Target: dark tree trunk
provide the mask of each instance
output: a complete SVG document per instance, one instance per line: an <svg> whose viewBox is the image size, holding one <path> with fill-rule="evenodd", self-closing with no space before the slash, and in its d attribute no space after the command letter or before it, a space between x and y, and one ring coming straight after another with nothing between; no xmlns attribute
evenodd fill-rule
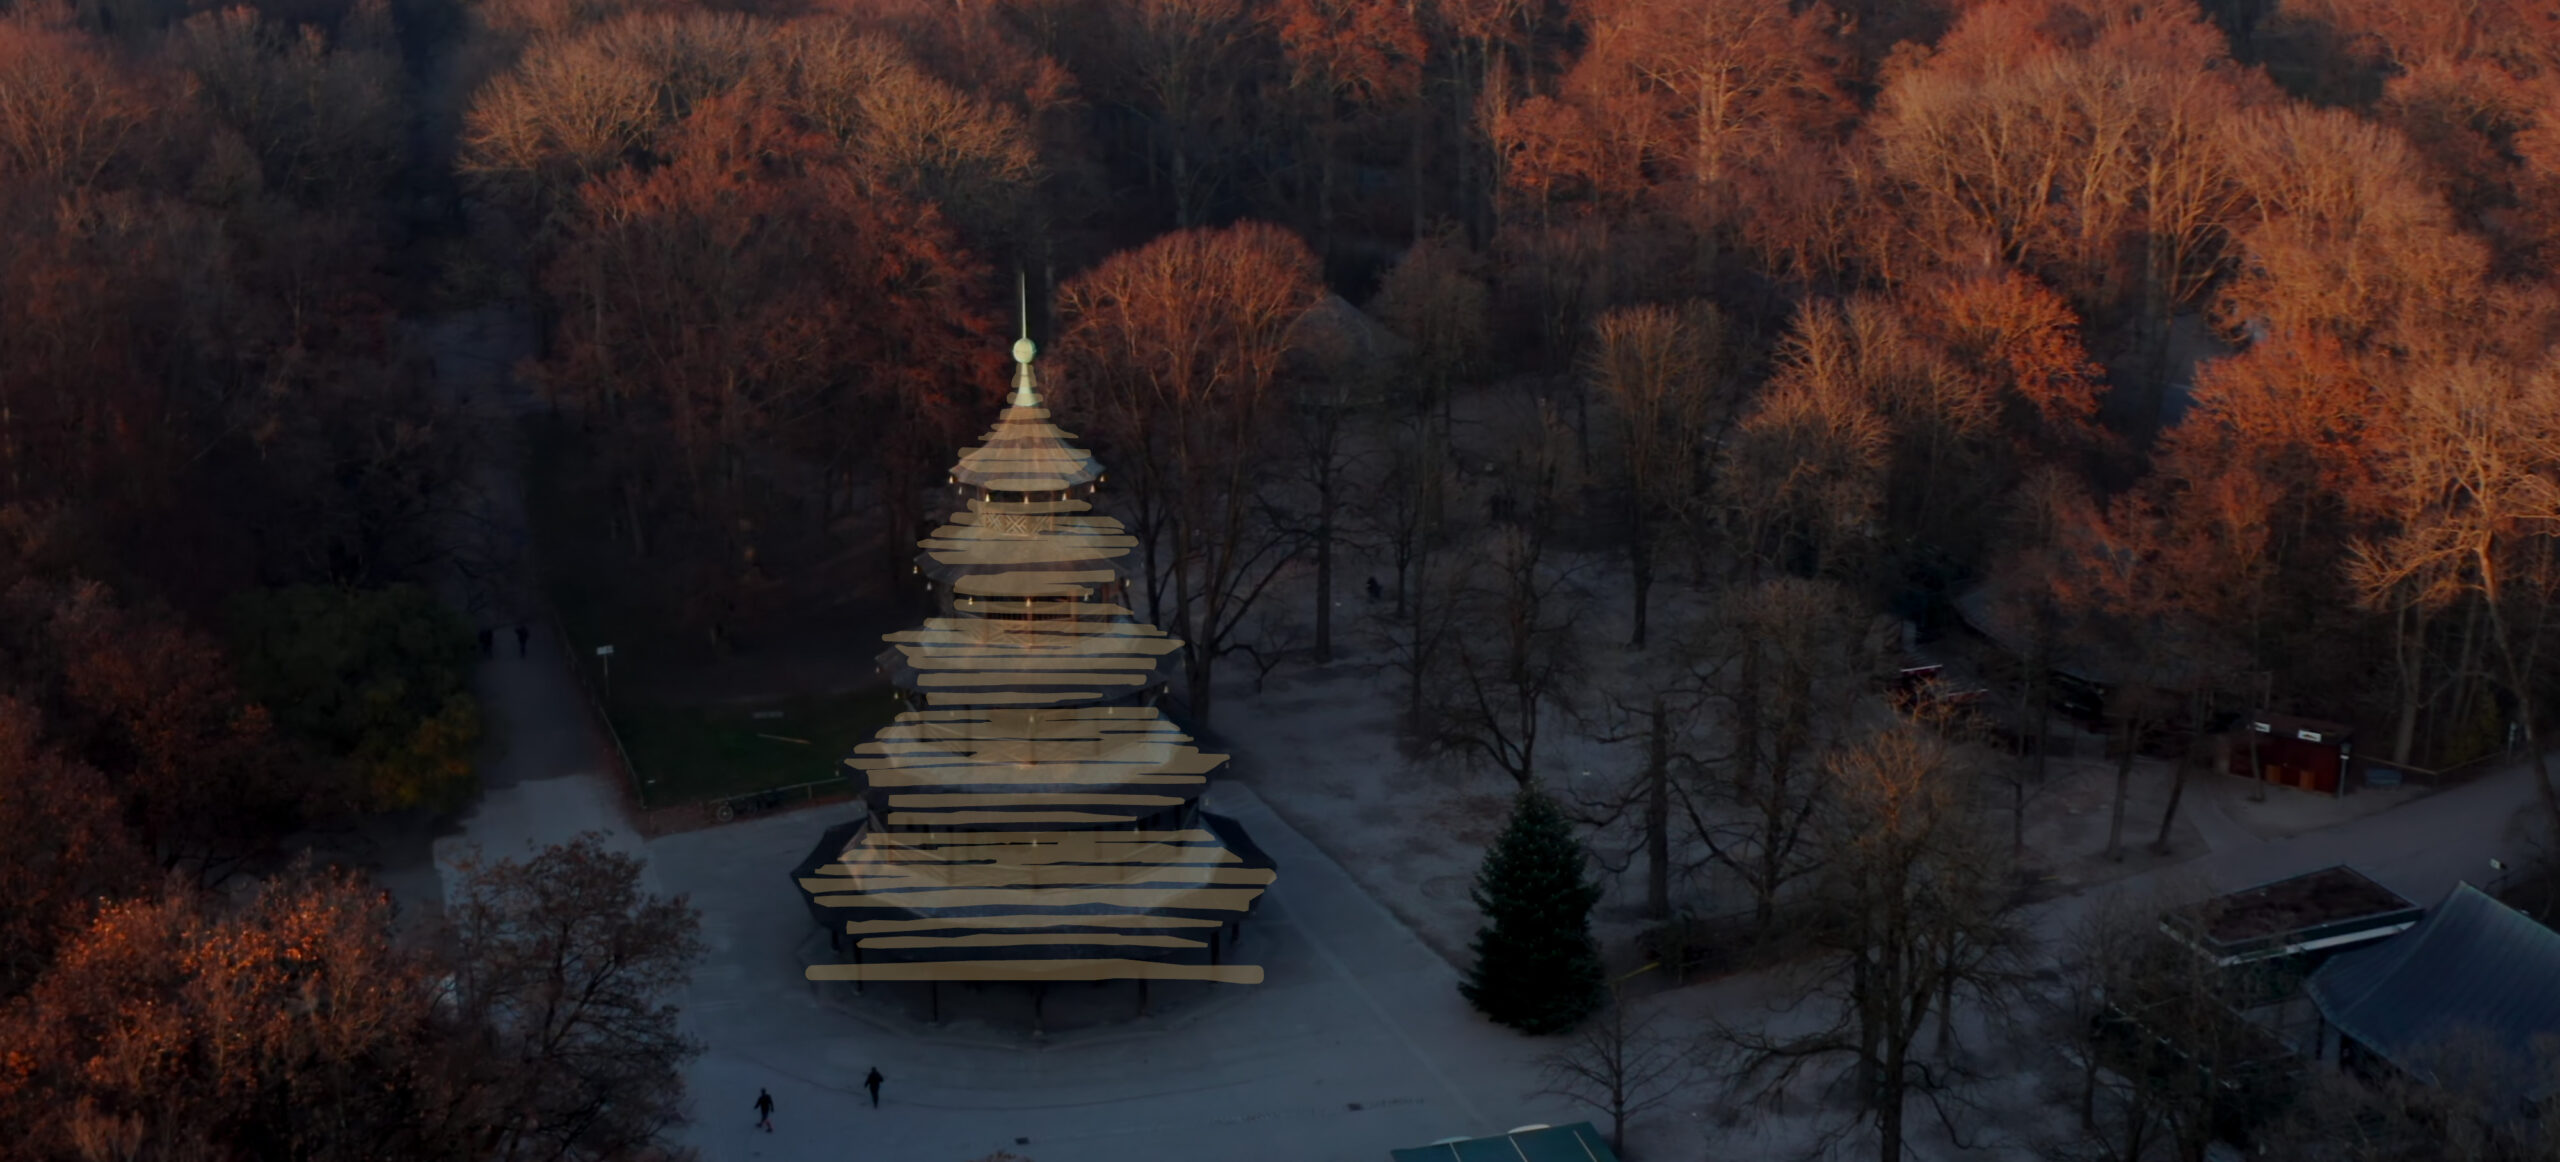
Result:
<svg viewBox="0 0 2560 1162"><path fill-rule="evenodd" d="M1314 655L1317 664L1329 664L1333 659L1332 651L1334 567L1333 540L1334 511L1336 502L1331 448L1329 440L1318 468L1319 510L1315 533L1316 549L1316 599Z"/></svg>
<svg viewBox="0 0 2560 1162"><path fill-rule="evenodd" d="M632 552L635 559L645 559L648 553L645 527L642 517L638 486L627 475L619 482L629 525Z"/></svg>
<svg viewBox="0 0 2560 1162"><path fill-rule="evenodd" d="M2186 752L2175 765L2172 790L2151 850L2156 854L2166 855L2171 852L2170 836L2191 770L2201 755L2204 743L2204 702L2200 694L2191 697L2189 738Z"/></svg>
<svg viewBox="0 0 2560 1162"><path fill-rule="evenodd" d="M1882 1064L1874 1096L1876 1104L1876 1122L1879 1133L1879 1162L1903 1162L1904 1113L1902 1076L1905 1050L1896 1037L1894 1043L1886 1045L1886 1059Z"/></svg>
<svg viewBox="0 0 2560 1162"><path fill-rule="evenodd" d="M2135 760L2140 731L2136 716L2128 709L2122 718L2123 725L2121 750L2115 777L2115 787L2105 856L2112 860L2122 860L2124 853L2122 840L2124 819L2128 798L2130 774Z"/></svg>
<svg viewBox="0 0 2560 1162"><path fill-rule="evenodd" d="M1649 541L1652 529L1645 519L1639 503L1631 513L1631 528L1629 544L1631 573L1633 585L1633 604L1630 649L1645 648L1647 635L1649 594L1654 578L1654 555Z"/></svg>
<svg viewBox="0 0 2560 1162"><path fill-rule="evenodd" d="M1647 768L1648 796L1645 827L1648 868L1647 891L1647 913L1656 921L1668 920L1669 914L1669 859L1668 826L1670 804L1668 779L1669 727L1663 699L1658 696L1652 701Z"/></svg>
<svg viewBox="0 0 2560 1162"><path fill-rule="evenodd" d="M2082 1046L2082 1086L2079 1104L2080 1125L2083 1131L2094 1131L2097 1126L2095 1103L2098 1069L2097 1048L2093 1041Z"/></svg>

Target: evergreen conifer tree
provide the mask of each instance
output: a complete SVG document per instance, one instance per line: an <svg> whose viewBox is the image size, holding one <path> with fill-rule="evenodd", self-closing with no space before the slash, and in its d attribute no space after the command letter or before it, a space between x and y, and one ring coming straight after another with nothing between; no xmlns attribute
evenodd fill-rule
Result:
<svg viewBox="0 0 2560 1162"><path fill-rule="evenodd" d="M1534 1035L1567 1030L1597 1008L1602 999L1602 967L1589 928L1589 913L1602 893L1587 877L1584 850L1554 802L1533 785L1518 794L1509 824L1489 851L1472 894L1486 921L1472 944L1476 961L1460 991L1491 1019Z"/></svg>

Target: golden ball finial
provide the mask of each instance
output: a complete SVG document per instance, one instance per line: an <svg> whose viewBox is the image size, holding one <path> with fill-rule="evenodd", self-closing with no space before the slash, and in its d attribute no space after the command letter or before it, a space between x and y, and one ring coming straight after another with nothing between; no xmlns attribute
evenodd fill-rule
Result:
<svg viewBox="0 0 2560 1162"><path fill-rule="evenodd" d="M1017 363L1028 364L1032 362L1036 353L1036 347L1032 340L1025 338L1021 338L1013 346L1012 351L1013 357Z"/></svg>

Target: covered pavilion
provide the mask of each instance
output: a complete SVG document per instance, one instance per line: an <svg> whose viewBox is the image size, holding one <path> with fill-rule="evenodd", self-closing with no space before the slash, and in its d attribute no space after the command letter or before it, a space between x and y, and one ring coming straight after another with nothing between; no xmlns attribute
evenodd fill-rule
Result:
<svg viewBox="0 0 2560 1162"><path fill-rule="evenodd" d="M2308 990L2329 1030L2320 1054L2369 1073L2374 1063L2433 1085L2448 1066L2490 1077L2506 1091L2499 1096L2520 1105L2541 1102L2560 1092L2560 934L2464 882L2412 927L2384 941L2336 956L2309 978Z"/></svg>
<svg viewBox="0 0 2560 1162"><path fill-rule="evenodd" d="M1167 660L1182 644L1129 609L1127 559L1138 541L1091 502L1105 472L1055 421L1038 393L1028 335L1013 346L1016 369L1009 401L981 444L964 452L949 476L960 506L922 542L918 568L937 597L938 613L915 629L890 634L881 661L907 709L845 759L868 810L865 817L827 832L792 877L843 963L810 965L808 979L854 981L1107 981L1187 980L1258 984L1263 970L1227 956L1274 874L1272 862L1233 820L1200 809L1199 798L1228 757L1200 751L1156 704L1168 686Z"/></svg>

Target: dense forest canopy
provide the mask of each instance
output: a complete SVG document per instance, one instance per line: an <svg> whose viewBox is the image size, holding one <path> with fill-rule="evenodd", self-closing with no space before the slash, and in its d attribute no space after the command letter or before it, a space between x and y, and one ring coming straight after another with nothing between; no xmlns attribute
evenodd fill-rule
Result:
<svg viewBox="0 0 2560 1162"><path fill-rule="evenodd" d="M1880 610L1937 629L1960 592L1985 592L2030 652L2102 651L2170 697L2137 718L2172 726L2262 704L2371 725L2364 749L2417 769L2458 765L2549 729L2560 651L2546 623L2560 569L2560 10L2526 0L399 0L0 2L0 888L0 1045L71 1036L115 1001L86 977L191 940L234 942L252 962L319 930L344 935L314 981L382 980L346 1011L384 1042L281 1027L251 1050L282 1084L358 1056L404 1078L401 1101L317 1131L247 1097L200 1122L246 1157L356 1157L495 1148L501 1080L455 1071L452 1015L418 1005L432 963L392 947L365 891L282 860L310 823L463 802L482 727L466 686L470 628L435 597L490 564L479 476L498 419L438 385L436 321L487 311L531 319L540 341L515 374L555 416L544 446L591 497L614 559L668 622L724 650L739 623L835 591L911 600L907 555L952 453L987 421L1017 325L1042 343L1044 388L1125 480L1149 616L1186 637L1187 707L1209 717L1216 675L1299 648L1273 614L1313 575L1315 657L1330 658L1336 559L1360 554L1415 738L1534 780L1540 734L1588 677L1587 641L1721 642L1774 667L1847 651ZM152 1073L80 1074L0 1051L0 1118L51 1158L232 1100L213 1089L155 1108ZM681 945L691 921L618 896L607 855L577 851L594 901ZM1737 721L1833 704L1807 667L1779 693L1714 686ZM1554 576L1567 552L1624 595L1624 620L1565 609ZM507 911L551 908L509 867L485 879L483 964ZM578 1157L642 1149L660 1127L644 1117L559 1146ZM1658 588L1713 595L1713 624L1648 625ZM425 1109L461 1128L430 1143L387 1128ZM244 871L266 885L236 910L203 893ZM219 991L221 967L188 963L166 987ZM1811 768L1777 741L1752 779Z"/></svg>

